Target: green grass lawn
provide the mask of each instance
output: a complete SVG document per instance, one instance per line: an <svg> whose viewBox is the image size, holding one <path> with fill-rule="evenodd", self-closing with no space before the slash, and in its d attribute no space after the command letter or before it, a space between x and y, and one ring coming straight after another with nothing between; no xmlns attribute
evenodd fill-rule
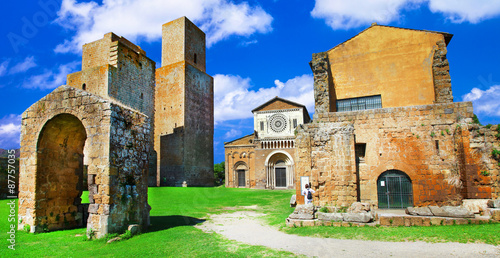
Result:
<svg viewBox="0 0 500 258"><path fill-rule="evenodd" d="M394 228L374 227L334 227L290 228L284 227L285 219L293 210L289 205L289 200L294 190L278 191L224 188L179 188L163 187L149 189L149 202L152 207L151 214L151 225L149 231L126 240L108 244L103 240L85 241L85 228L38 234L30 234L23 232L16 232L16 251L7 250L8 241L2 240L0 256L69 256L73 257L94 256L148 256L247 257L276 256L293 256L293 254L262 247L245 245L226 239L216 234L209 234L193 227L209 214L227 212L224 207L259 205L259 212L267 214L266 219L268 223L288 233L300 235L348 239L355 239L393 241L464 242L478 242L500 245L500 224L442 226L438 227L398 227ZM0 200L0 232L7 232L10 224L8 220L8 200Z"/></svg>

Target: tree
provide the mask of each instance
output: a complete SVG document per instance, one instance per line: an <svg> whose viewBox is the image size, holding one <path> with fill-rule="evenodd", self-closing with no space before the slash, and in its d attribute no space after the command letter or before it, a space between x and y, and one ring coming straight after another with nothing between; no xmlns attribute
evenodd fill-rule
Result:
<svg viewBox="0 0 500 258"><path fill-rule="evenodd" d="M216 164L214 164L214 181L215 179L214 185L217 186L224 185L225 183L225 163L223 160L223 162Z"/></svg>

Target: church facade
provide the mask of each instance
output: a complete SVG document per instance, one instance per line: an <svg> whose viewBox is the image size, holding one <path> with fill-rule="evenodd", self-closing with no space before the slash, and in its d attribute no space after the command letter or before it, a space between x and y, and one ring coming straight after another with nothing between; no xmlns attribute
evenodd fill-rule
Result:
<svg viewBox="0 0 500 258"><path fill-rule="evenodd" d="M297 127L310 121L309 115L305 106L279 97L275 97L251 111L254 115L254 133L232 141L225 143L225 155L226 187L237 187L267 189L293 189L295 186L295 136Z"/></svg>

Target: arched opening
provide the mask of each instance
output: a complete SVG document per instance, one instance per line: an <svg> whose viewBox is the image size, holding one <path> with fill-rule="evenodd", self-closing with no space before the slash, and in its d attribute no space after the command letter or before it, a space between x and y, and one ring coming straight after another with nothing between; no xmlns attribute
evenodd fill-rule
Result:
<svg viewBox="0 0 500 258"><path fill-rule="evenodd" d="M275 151L268 155L265 163L266 171L266 186L270 188L292 188L295 182L295 178L293 168L293 161L291 156L287 153L283 151Z"/></svg>
<svg viewBox="0 0 500 258"><path fill-rule="evenodd" d="M247 165L243 162L238 162L235 167L236 177L238 178L236 178L238 185L238 187L246 187L246 173L248 170L248 169Z"/></svg>
<svg viewBox="0 0 500 258"><path fill-rule="evenodd" d="M85 90L86 90L86 84L84 82L82 85L82 89Z"/></svg>
<svg viewBox="0 0 500 258"><path fill-rule="evenodd" d="M401 209L413 206L413 197L412 184L411 180L406 173L398 170L388 170L380 175L377 181L378 203L378 208L397 209Z"/></svg>
<svg viewBox="0 0 500 258"><path fill-rule="evenodd" d="M78 118L69 114L61 114L54 117L47 122L42 129L39 136L37 146L36 200L36 213L39 220L37 224L45 230L49 230L71 228L84 225L86 219L83 214L86 214L81 205L81 197L83 189L83 174L84 166L83 162L85 141L87 137L84 126Z"/></svg>

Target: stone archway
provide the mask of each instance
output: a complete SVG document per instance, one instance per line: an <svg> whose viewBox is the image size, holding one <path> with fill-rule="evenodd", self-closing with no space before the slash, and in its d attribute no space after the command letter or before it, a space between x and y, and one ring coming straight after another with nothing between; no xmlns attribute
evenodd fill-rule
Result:
<svg viewBox="0 0 500 258"><path fill-rule="evenodd" d="M81 206L81 196L83 188L83 169L84 147L87 134L82 122L75 116L68 114L60 114L49 120L43 127L39 135L37 143L37 158L36 189L36 209L38 224L44 229L49 230L69 228L80 226L84 226L84 220Z"/></svg>
<svg viewBox="0 0 500 258"><path fill-rule="evenodd" d="M274 189L275 187L282 188L293 188L295 182L294 167L294 163L292 157L287 152L283 151L274 151L268 155L265 162L266 174L266 187Z"/></svg>
<svg viewBox="0 0 500 258"><path fill-rule="evenodd" d="M384 209L384 208L393 209L401 209L413 206L413 189L411 180L409 176L405 173L399 170L391 169L393 170L388 170L381 174L377 180L378 207Z"/></svg>

